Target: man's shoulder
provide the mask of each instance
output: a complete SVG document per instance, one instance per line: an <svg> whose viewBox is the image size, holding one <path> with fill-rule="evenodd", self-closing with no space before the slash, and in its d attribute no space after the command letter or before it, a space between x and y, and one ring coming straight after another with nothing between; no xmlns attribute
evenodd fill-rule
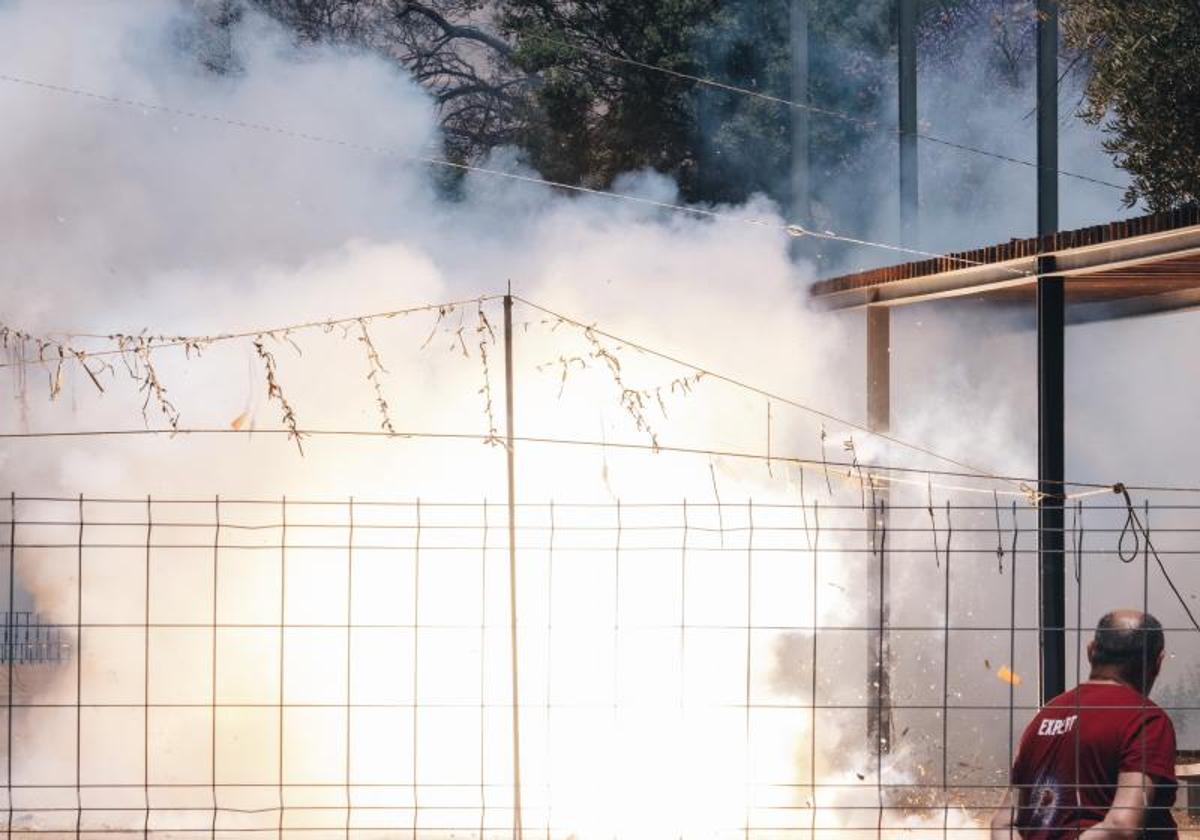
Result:
<svg viewBox="0 0 1200 840"><path fill-rule="evenodd" d="M1127 713L1132 718L1144 719L1149 718L1156 719L1160 718L1170 724L1170 716L1149 697L1129 686L1117 684L1106 684L1084 683L1053 698L1044 705L1042 713L1056 714L1066 710L1085 709L1091 712Z"/></svg>
<svg viewBox="0 0 1200 840"><path fill-rule="evenodd" d="M1115 705L1121 707L1159 709L1158 705L1150 698L1129 685L1114 683L1081 683L1081 684L1051 699L1046 705L1051 706L1081 705L1086 706L1090 705L1103 706Z"/></svg>

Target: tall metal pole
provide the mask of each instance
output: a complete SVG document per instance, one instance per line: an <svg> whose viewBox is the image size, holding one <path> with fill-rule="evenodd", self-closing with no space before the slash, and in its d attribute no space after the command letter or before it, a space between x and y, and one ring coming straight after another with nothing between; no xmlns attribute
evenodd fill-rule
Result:
<svg viewBox="0 0 1200 840"><path fill-rule="evenodd" d="M810 136L809 111L803 107L792 107L791 112L791 215L797 223L808 225L811 215ZM791 0L790 9L791 35L791 97L793 101L802 105L807 105L809 88L809 0Z"/></svg>
<svg viewBox="0 0 1200 840"><path fill-rule="evenodd" d="M891 610L887 602L889 575L882 537L887 527L887 510L890 502L886 487L877 491L880 505L869 513L868 532L873 536L867 571L868 614L871 620L878 619L880 626L867 632L868 692L868 748L889 753L892 742L890 698L890 650L886 630ZM917 247L918 191L917 128L916 0L897 0L898 85L899 99L899 178L901 241L906 247ZM883 306L867 306L867 387L868 429L886 433L890 428L890 308Z"/></svg>
<svg viewBox="0 0 1200 840"><path fill-rule="evenodd" d="M890 648L886 629L889 622L888 584L890 572L887 566L883 538L887 525L888 494L885 486L876 491L878 502L867 513L867 525L872 541L867 567L867 625L867 681L868 695L867 747L881 756L889 752L892 744L890 681ZM868 306L867 310L867 405L868 429L886 434L890 425L890 309L883 306ZM872 624L877 619L878 627Z"/></svg>
<svg viewBox="0 0 1200 840"><path fill-rule="evenodd" d="M901 240L905 246L915 248L918 244L917 68L916 33L916 0L898 0L898 60L900 189Z"/></svg>
<svg viewBox="0 0 1200 840"><path fill-rule="evenodd" d="M504 322L503 326L505 361L506 403L506 418L505 439L507 474L510 628L512 726L513 780L513 822L512 833L514 840L521 840L522 833L519 679L517 591L517 565L515 507L514 428L514 381L512 311L513 299L510 290L503 298Z"/></svg>
<svg viewBox="0 0 1200 840"><path fill-rule="evenodd" d="M1063 277L1053 275L1056 261L1052 253L1039 258L1037 294L1039 430L1039 540L1041 695L1043 703L1065 691L1065 590L1063 481L1065 477L1065 417L1064 394L1065 372L1065 298ZM1038 0L1037 59L1038 236L1051 238L1058 230L1058 0ZM1053 251L1052 240L1043 239L1042 250Z"/></svg>

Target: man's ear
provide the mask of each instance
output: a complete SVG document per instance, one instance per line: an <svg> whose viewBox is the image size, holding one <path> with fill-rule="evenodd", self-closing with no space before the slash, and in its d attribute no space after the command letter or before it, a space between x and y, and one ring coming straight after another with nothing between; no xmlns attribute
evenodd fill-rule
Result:
<svg viewBox="0 0 1200 840"><path fill-rule="evenodd" d="M1087 653L1087 658L1090 665L1094 663L1094 654L1096 643L1094 639L1089 642L1086 649Z"/></svg>
<svg viewBox="0 0 1200 840"><path fill-rule="evenodd" d="M1165 660L1166 654L1166 650L1162 649L1157 656L1154 667L1154 672L1156 675L1160 672Z"/></svg>

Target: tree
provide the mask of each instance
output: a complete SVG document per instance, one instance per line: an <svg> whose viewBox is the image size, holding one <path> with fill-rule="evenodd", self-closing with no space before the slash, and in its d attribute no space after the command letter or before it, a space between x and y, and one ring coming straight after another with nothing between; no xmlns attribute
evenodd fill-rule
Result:
<svg viewBox="0 0 1200 840"><path fill-rule="evenodd" d="M919 51L923 61L951 73L968 61L981 68L989 81L1014 89L1020 88L1034 72L1035 64L1037 8L1035 0L927 0L921 16Z"/></svg>
<svg viewBox="0 0 1200 840"><path fill-rule="evenodd" d="M503 30L517 47L516 60L540 81L533 89L538 120L530 124L522 144L536 168L556 179L605 186L620 172L648 167L673 176L686 200L733 203L762 192L787 205L792 107L777 100L794 100L817 107L812 123L812 168L817 180L827 184L872 164L859 152L865 145L892 142L895 137L871 124L891 83L893 26L890 0L863 1L850 11L840 0L810 0L810 88L803 93L790 90L790 0L662 0L646 3L606 0L565 3L548 0L508 0L501 4ZM837 195L837 203L873 204L874 197L867 190ZM848 111L848 119L819 114L827 110ZM721 84L764 95L759 97L723 88ZM817 219L831 215L817 207Z"/></svg>
<svg viewBox="0 0 1200 840"><path fill-rule="evenodd" d="M1200 4L1195 0L1158 0L1152 3L1134 3L1123 0L1069 0L1064 8L1063 25L1066 45L1080 53L1086 65L1085 101L1080 116L1094 124L1102 125L1107 136L1103 146L1133 178L1124 200L1128 206L1142 200L1154 211L1200 202L1200 42Z"/></svg>
<svg viewBox="0 0 1200 840"><path fill-rule="evenodd" d="M468 162L501 145L515 145L545 178L605 188L622 172L650 168L675 178L687 200L739 201L758 191L787 202L791 110L788 105L696 83L695 76L784 99L793 98L789 79L789 0L660 0L638 4L620 0L497 0L196 0L225 8L220 21L236 20L227 7L248 4L284 23L302 43L328 43L372 50L404 66L437 99L448 156ZM812 0L812 69L808 100L818 107L849 111L852 119L814 118L813 171L830 182L866 163L856 152L865 144L889 142L889 135L869 125L888 87L892 30L890 0L860 3L850 14L839 0ZM854 200L870 205L872 196L859 192Z"/></svg>
<svg viewBox="0 0 1200 840"><path fill-rule="evenodd" d="M605 189L621 172L649 168L672 177L687 201L738 202L760 192L788 205L792 107L784 99L812 106L810 158L814 223L828 227L857 227L885 201L888 184L874 171L895 149L895 130L881 116L895 96L895 0L809 0L809 90L792 92L790 74L790 0L574 0L206 0L226 4L249 3L287 25L301 42L325 42L372 50L404 66L437 99L448 156L469 163L501 144L518 147L528 163L547 179ZM922 0L922 51L967 40L945 35L985 27L995 37L995 76L1014 85L1032 30L1032 0ZM720 88L724 84L764 96Z"/></svg>
<svg viewBox="0 0 1200 840"><path fill-rule="evenodd" d="M726 2L700 41L705 77L771 98L758 98L699 84L693 89L698 118L695 141L701 165L693 192L709 200L740 201L755 193L765 193L786 205L791 152L790 126L795 106L810 106L810 155L815 219L829 221L828 195L822 202L821 188L845 176L861 175L860 167L868 166L862 149L888 140L889 134L872 125L890 81L887 74L892 46L890 12L885 2L863 3L852 13L834 0L809 0L809 90L793 90L791 82L790 0L763 2ZM796 105L781 104L774 99L792 100ZM870 201L866 191L858 195Z"/></svg>
<svg viewBox="0 0 1200 840"><path fill-rule="evenodd" d="M499 28L515 44L514 63L538 82L532 89L531 118L521 131L521 143L534 167L552 180L606 187L619 173L648 167L671 174L684 184L692 183L696 164L694 83L684 76L701 75L705 69L699 59L697 40L718 9L717 0L664 0L654 3L631 3L626 0L584 0L567 4L542 0L509 0L500 5ZM643 65L653 65L680 75L655 71Z"/></svg>
<svg viewBox="0 0 1200 840"><path fill-rule="evenodd" d="M513 61L514 47L489 27L493 3L483 0L246 0L249 4L286 25L302 43L324 43L371 50L403 66L431 95L437 104L448 156L460 162L476 159L495 147L519 142L522 128L529 121L529 86L535 81Z"/></svg>

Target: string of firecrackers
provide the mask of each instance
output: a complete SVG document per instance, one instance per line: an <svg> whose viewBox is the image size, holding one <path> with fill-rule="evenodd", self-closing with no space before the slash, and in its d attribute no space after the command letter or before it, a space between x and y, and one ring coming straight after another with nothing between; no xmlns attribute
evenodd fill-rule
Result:
<svg viewBox="0 0 1200 840"><path fill-rule="evenodd" d="M659 451L660 443L656 429L647 414L647 406L656 405L664 419L669 418L664 395L689 395L700 381L710 374L705 370L676 361L691 370L690 374L676 378L664 385L642 388L631 388L626 382L618 353L630 349L646 355L644 348L614 339L612 344L605 344L605 338L613 338L600 331L596 324L581 323L540 307L534 307L545 314L535 322L554 332L563 326L578 328L589 348L584 355L560 355L554 361L538 366L539 371L553 369L558 372L560 399L572 372L586 370L598 361L606 369L619 393L620 404L632 420L636 429L648 437L653 451ZM821 467L829 495L833 494L831 475L859 487L864 508L867 488L874 490L887 483L924 483L864 472L868 467L860 462L852 434L843 441L843 449L851 455L852 462L843 474L831 472L826 456L827 432L823 424L820 430ZM771 437L771 401L768 397L767 414L766 469L770 475L772 460L796 460L773 456ZM1008 491L1004 494L1023 497L1036 505L1042 496L1022 482L1018 491ZM976 487L956 486L938 484L939 489L973 492L989 492Z"/></svg>
<svg viewBox="0 0 1200 840"><path fill-rule="evenodd" d="M420 349L425 351L439 334L451 337L449 349L471 359L471 344L478 350L482 380L477 392L481 397L488 430L484 442L491 445L503 445L496 423L490 349L497 344L497 335L483 305L493 298L484 297L405 310L240 333L221 333L203 336L130 334L68 335L64 341L0 326L0 345L17 350L18 358L3 367L13 367L22 372L30 363L49 368L49 397L53 402L62 391L66 366L70 361L79 365L99 392L104 393L103 375L115 376L118 370L105 359L113 354L144 396L141 408L144 423L150 428L153 404L172 432L180 431L181 413L168 396L168 390L151 354L162 349L183 347L187 358L197 357L215 343L247 338L262 366L268 401L277 404L282 425L303 455L303 431L296 408L283 387L276 351L269 343L290 347L299 357L304 354L292 333L317 327L327 334L340 328L343 340L353 336L363 348L368 382L382 431L397 434L383 379L390 375L368 325L374 321L420 311L436 311L436 319ZM563 395L571 367L588 368L597 363L610 374L621 404L639 432L646 434L655 452L659 449L659 435L649 413L653 406L668 420L667 396L690 393L704 376L702 372L676 378L663 385L635 388L626 383L618 353L626 348L622 345L608 345L592 328L583 331L589 347L586 357L561 357L552 364L561 368L559 395ZM84 349L72 345L72 339L81 337L110 341L116 348ZM239 431L248 420L244 411L230 425ZM467 303L474 304L475 324L466 321ZM36 355L30 358L26 348L36 345ZM459 316L457 324L447 323L456 312Z"/></svg>
<svg viewBox="0 0 1200 840"><path fill-rule="evenodd" d="M474 332L482 370L481 394L488 427L485 443L502 444L496 428L488 347L496 344L496 335L482 305L496 296L394 311L237 334L226 333L201 337L128 335L88 336L116 342L117 350L85 351L51 339L41 339L9 329L5 333L23 341L36 340L39 350L37 360L20 360L46 363L48 349L58 358L50 387L52 400L61 390L63 365L71 357L80 364L100 391L104 391L98 375L113 367L97 357L117 353L145 395L142 410L148 428L150 400L154 400L173 431L179 430L179 413L166 396L166 390L151 359L151 351L182 345L189 358L216 342L250 336L255 352L263 365L269 400L278 404L283 425L302 453L302 433L295 410L281 386L275 355L266 347L266 339L288 344L300 355L302 351L291 337L292 332L319 326L326 334L341 326L343 339L357 326L357 339L365 351L368 382L372 389L381 429L388 434L397 434L381 379L389 374L367 326L373 320L421 311L437 311L437 319L421 348L425 349L441 331L452 336L451 348L470 358L467 335L472 326L465 322L466 304L474 303L476 316ZM665 396L690 393L707 372L693 366L690 373L658 386L635 388L627 384L618 353L631 348L617 338L611 346L596 325L581 324L552 312L552 320L541 320L552 332L564 325L580 327L588 346L585 356L559 356L555 362L538 366L539 371L554 365L559 371L559 396L563 393L572 368L585 369L597 363L609 374L618 393L619 402L639 432L648 436L652 451L660 451L659 437L648 410L655 405L665 420L669 417ZM852 437L842 445L853 457L845 479L858 485L865 505L865 487L906 481L892 476L864 475ZM827 433L821 428L822 468L829 493L833 493L825 451ZM767 470L771 471L770 406L768 401ZM1038 495L1023 484L1020 492L1036 504ZM460 315L457 328L444 323L455 311ZM244 411L231 425L239 431L246 419ZM95 371L88 363L93 358L102 365ZM632 344L632 348L644 354L647 350ZM946 487L967 491L979 488Z"/></svg>
<svg viewBox="0 0 1200 840"><path fill-rule="evenodd" d="M598 361L609 373L619 393L620 402L639 432L646 434L654 452L660 449L659 435L646 412L649 406L657 406L663 419L668 419L665 396L689 395L707 374L697 369L687 376L679 377L664 385L656 385L649 388L632 388L626 384L618 353L631 349L622 343L606 344L595 325L582 325L581 333L589 346L585 355L559 355L557 359L538 366L539 371L555 370L558 374L558 397L562 397L572 372L588 370ZM842 448L851 456L851 463L843 469L831 469L825 453L829 433L822 424L820 433L821 451L820 465L828 493L833 497L833 479L858 489L865 510L866 491L874 492L883 486L904 484L952 492L986 492L1026 499L1031 506L1037 506L1048 496L1022 480L1015 491L993 491L962 485L934 484L927 475L924 481L871 472L870 467L859 460L857 446L851 433L842 442ZM578 326L566 318L556 316L538 319L538 323L554 332L564 325ZM1070 494L1069 499L1110 491L1102 490ZM768 419L767 462L768 473L771 460ZM773 460L796 461L792 458L775 456Z"/></svg>
<svg viewBox="0 0 1200 840"><path fill-rule="evenodd" d="M214 343L248 339L262 366L268 401L277 404L282 424L303 455L303 432L296 410L283 386L275 350L267 342L289 347L300 357L304 353L292 334L315 328L329 335L340 328L343 341L353 336L363 350L367 370L366 375L382 431L398 435L382 380L390 374L368 326L374 322L426 311L436 311L436 320L420 349L425 350L440 333L452 337L448 349L472 358L466 333L475 333L470 342L478 348L482 372L481 394L489 431L483 442L493 445L502 443L496 427L488 347L498 340L483 306L495 296L474 299L254 331L197 336L112 333L104 335L66 335L62 340L0 325L0 347L8 352L10 361L0 366L16 370L16 385L23 401L27 388L25 371L31 364L47 370L49 399L54 402L62 393L67 365L73 363L82 369L99 393L106 393L102 377L116 378L119 369L107 359L116 355L119 364L143 396L141 411L147 429L156 410L172 432L180 432L182 415L168 396L168 389L153 360L153 352L171 348L182 348L187 359L198 357ZM71 343L79 337L109 342L107 349L83 349ZM241 430L247 420L245 411L231 422L232 429ZM465 323L466 310L474 304L475 324ZM446 323L455 311L460 315L457 327Z"/></svg>
<svg viewBox="0 0 1200 840"><path fill-rule="evenodd" d="M38 336L0 324L0 345L20 357L11 365L23 370L30 360L48 370L48 394L51 401L57 400L63 389L66 364L73 361L82 369L99 392L105 391L100 378L103 374L115 375L117 368L100 356L117 355L122 365L144 396L141 411L148 425L150 406L152 400L172 429L178 429L180 413L166 396L167 391L149 354L160 344L169 340L174 346L182 346L189 359L193 353L197 355L215 339L210 337L158 337L136 334L115 333L105 336L117 349L98 353L78 348L66 342ZM31 360L26 357L29 344L36 346L36 358ZM23 376L17 384L24 390L25 382Z"/></svg>
<svg viewBox="0 0 1200 840"><path fill-rule="evenodd" d="M686 392L703 377L711 376L760 393L767 398L766 470L772 477L772 395L753 386L701 368L679 359L601 331L597 325L578 321L518 297L520 301L547 316L540 323L550 325L552 331L565 324L583 331L592 347L590 357L604 361L621 393L621 402L634 421L637 428L651 436L652 450L659 451L658 440L645 415L645 405L652 396L657 400L665 418L666 410L661 398L662 389L630 389L625 386L617 357L602 344L601 337L617 342L615 349L628 349L626 345L640 353L657 356L690 369L694 374L673 381L669 386L672 393L678 385ZM1016 491L1001 491L1005 495L1025 498L1032 507L1039 507L1047 499L1074 501L1109 492L1108 486L1069 493L1045 493L1028 482L1017 479L1003 479L991 473L920 447L882 434L885 439L914 449L979 474L980 478L993 481L1002 480L1016 485ZM857 470L864 506L866 485L876 488L876 482L906 483L919 484L914 481L880 475L868 476L865 483L851 434L844 446L853 456L850 473ZM560 356L555 365L561 370L560 395L573 363L585 369L587 362L580 357ZM822 466L830 495L832 490L825 452L827 434L822 424L820 435ZM984 488L937 484L939 489L966 492L991 492ZM823 413L784 398L784 402L818 414ZM878 433L842 420L852 428L871 434Z"/></svg>
<svg viewBox="0 0 1200 840"><path fill-rule="evenodd" d="M554 370L558 373L560 399L573 371L588 370L598 361L610 375L619 393L620 403L632 420L637 430L647 436L654 451L659 451L660 441L655 427L647 414L647 407L656 405L664 420L669 417L664 396L690 395L698 383L706 376L706 372L698 370L662 385L643 388L631 388L626 382L618 353L631 349L622 343L606 344L594 325L584 325L581 330L589 348L585 355L560 355L553 361L537 366L538 371ZM841 446L851 456L851 463L843 469L831 469L825 453L829 434L823 424L819 432L821 458L820 465L829 495L833 495L833 478L859 489L865 508L865 493L890 484L903 484L954 492L994 492L977 487L931 482L928 475L924 481L874 472L860 461L853 435L847 435ZM1024 498L1035 508L1049 496L1025 482L1019 482L1016 491L997 491L1003 495ZM535 322L554 331L563 326L577 326L565 317L544 317ZM1106 489L1086 491L1064 497L1070 499L1110 492ZM768 454L771 446L768 432ZM787 460L775 456L774 460Z"/></svg>
<svg viewBox="0 0 1200 840"><path fill-rule="evenodd" d="M560 399L573 372L592 369L598 362L610 376L618 392L621 406L630 417L638 431L646 435L653 451L660 451L660 439L646 409L656 406L663 419L669 418L665 397L676 395L690 395L696 386L706 375L705 371L694 369L692 374L676 378L665 384L641 388L630 387L626 381L619 354L632 349L622 343L606 343L595 324L582 326L580 330L589 348L583 355L559 355L555 360L537 366L538 372L557 371ZM862 463L852 434L843 439L842 448L851 456L851 463L842 469L832 469L825 455L829 434L823 424L819 432L821 459L819 466L824 477L828 493L832 496L834 479L860 490L865 509L865 492L887 485L902 484L953 492L994 492L977 487L931 482L928 476L921 480L877 473L870 470L870 466ZM997 491L1003 495L1024 498L1035 508L1048 496L1025 482L1019 482L1016 491ZM536 323L553 332L563 326L580 326L565 318L555 316L542 318L525 324ZM1110 491L1103 488L1065 497L1070 499ZM769 454L767 461L774 460L795 460ZM768 454L771 446L768 436Z"/></svg>
<svg viewBox="0 0 1200 840"><path fill-rule="evenodd" d="M656 407L663 420L668 420L667 398L675 395L688 396L705 376L705 372L699 371L675 378L664 384L642 387L633 387L627 383L618 353L630 349L620 343L608 344L597 331L595 324L582 327L580 331L588 347L583 355L559 355L555 360L538 365L536 369L541 372L551 369L558 371L559 390L557 396L562 397L572 371L583 371L598 366L609 375L618 394L619 404L632 421L637 431L647 437L653 451L660 451L660 441L655 423L651 421L649 412ZM539 319L537 323L553 332L563 325L572 326L571 322L561 317Z"/></svg>
<svg viewBox="0 0 1200 840"><path fill-rule="evenodd" d="M481 367L482 381L476 393L482 398L488 430L483 442L488 445L504 445L504 441L499 434L495 417L493 392L491 385L491 364L488 347L497 345L497 337L484 308L484 303L492 299L484 297L474 301L476 321L473 327L465 322L465 310L462 306L450 305L439 306L435 323L419 349L425 350L440 333L453 337L448 349L461 353L464 359L471 358L467 335L469 331L475 333L470 343L474 343L478 349ZM460 314L457 326L452 327L445 325L446 319L456 311Z"/></svg>
<svg viewBox="0 0 1200 840"><path fill-rule="evenodd" d="M467 300L240 333L224 333L202 336L129 334L70 336L65 342L0 325L0 346L20 354L18 359L0 367L12 367L22 372L29 363L48 368L48 392L52 402L62 393L66 364L73 362L82 368L99 392L105 392L102 375L116 376L116 368L105 359L115 354L144 397L141 409L144 421L149 428L152 402L173 432L180 429L181 414L167 395L168 390L152 360L153 351L181 347L189 360L215 343L248 338L262 366L269 401L278 404L282 424L303 455L303 431L296 412L281 383L278 362L267 341L289 346L299 355L304 355L291 334L318 327L327 335L340 327L343 340L353 334L363 350L380 428L389 435L398 434L382 380L390 375L368 326L373 322L432 310L437 317L420 349L425 351L439 334L452 338L447 348L470 360L472 343L478 351L481 369L480 395L488 427L485 444L504 445L496 425L489 350L498 339L483 305L498 296L484 296ZM620 342L607 343L594 324L580 330L588 346L584 355L561 356L536 368L558 370L560 398L573 371L599 366L608 373L618 393L619 403L639 431L648 437L652 451L660 451L660 437L648 411L656 407L664 420L669 419L667 397L690 394L707 373L698 369L660 385L633 388L627 383L619 354L631 348ZM841 444L852 460L844 470L832 470L826 458L827 430L820 427L821 466L828 492L832 494L832 476L859 488L865 504L865 492L893 483L932 487L931 482L876 473L860 462L852 434ZM1021 481L1016 491L999 491L1005 495L1024 497L1034 507L1050 496ZM83 350L69 343L72 337L103 339L115 344L115 349ZM575 323L556 315L538 322L552 331ZM938 484L938 490L980 493L980 487ZM1111 492L1105 487L1063 496L1070 500ZM239 431L246 420L244 412L230 426ZM474 306L474 325L465 319L469 307ZM36 358L26 357L29 344L36 346ZM456 312L459 317L456 325L446 323Z"/></svg>

